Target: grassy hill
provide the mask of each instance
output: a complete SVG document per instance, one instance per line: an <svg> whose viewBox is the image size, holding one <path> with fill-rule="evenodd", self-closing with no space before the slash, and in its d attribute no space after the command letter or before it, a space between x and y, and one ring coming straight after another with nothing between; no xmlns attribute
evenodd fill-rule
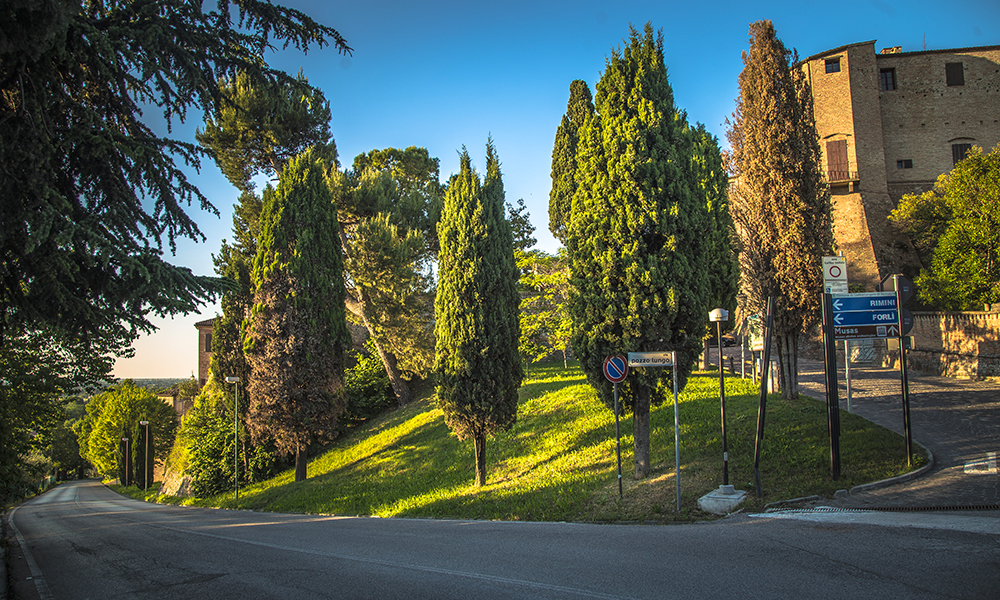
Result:
<svg viewBox="0 0 1000 600"><path fill-rule="evenodd" d="M320 514L561 521L684 521L707 517L696 508L696 500L722 483L722 461L718 374L696 372L679 398L682 508L677 512L674 464L674 415L672 399L651 412L651 442L652 476L640 481L633 480L631 419L621 420L624 499L618 500L614 415L602 405L576 365L564 370L561 362L534 368L521 389L517 425L488 442L488 486L475 488L472 442L460 442L448 429L429 389L408 407L387 413L358 428L309 463L307 480L295 484L291 470L265 482L241 489L238 503L232 493L204 499L178 498L150 495L150 500L217 507ZM908 470L902 437L859 417L841 411L841 478L830 480L825 404L805 397L790 402L769 395L761 469L764 499L754 498L752 465L759 389L748 380L726 378L730 484L750 492L747 507L813 494L831 497L834 491L904 473ZM133 487L130 495L142 496Z"/></svg>

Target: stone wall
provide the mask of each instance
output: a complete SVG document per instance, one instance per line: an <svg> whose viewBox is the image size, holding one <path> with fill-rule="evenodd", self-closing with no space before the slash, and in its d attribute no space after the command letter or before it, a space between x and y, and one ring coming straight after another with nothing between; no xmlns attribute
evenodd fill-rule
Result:
<svg viewBox="0 0 1000 600"><path fill-rule="evenodd" d="M908 354L909 359L908 366L919 371L948 376L975 378L1000 377L1000 312L970 311L966 312L914 312L914 329L910 332L914 339L914 347Z"/></svg>

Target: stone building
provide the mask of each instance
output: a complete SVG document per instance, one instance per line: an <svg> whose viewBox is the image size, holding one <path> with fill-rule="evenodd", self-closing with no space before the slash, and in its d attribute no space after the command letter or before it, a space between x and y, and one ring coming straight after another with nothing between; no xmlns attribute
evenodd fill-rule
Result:
<svg viewBox="0 0 1000 600"><path fill-rule="evenodd" d="M832 192L836 243L847 258L849 283L862 285L871 292L881 278L898 271L915 278L922 264L907 236L886 218L904 194L931 190L938 176L951 170L974 144L988 151L1000 142L1000 46L907 52L898 47L883 48L876 54L874 40L842 46L807 58L799 63L812 87L817 128L823 155L823 168Z"/></svg>
<svg viewBox="0 0 1000 600"><path fill-rule="evenodd" d="M211 356L211 341L213 328L215 319L209 319L195 323L198 333L198 382L200 386L204 386L207 382L209 375Z"/></svg>

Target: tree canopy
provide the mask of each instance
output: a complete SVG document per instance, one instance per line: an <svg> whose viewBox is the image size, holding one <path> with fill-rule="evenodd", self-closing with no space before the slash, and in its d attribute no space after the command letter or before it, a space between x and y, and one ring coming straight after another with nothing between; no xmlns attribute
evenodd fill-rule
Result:
<svg viewBox="0 0 1000 600"><path fill-rule="evenodd" d="M751 311L761 314L769 297L775 297L774 331L779 361L779 384L786 399L798 397L797 350L799 334L819 321L822 292L821 258L834 252L830 196L820 170L820 149L813 116L812 93L802 71L790 65L791 54L778 38L770 20L750 24L750 49L743 53L744 68L739 77L740 96L727 134L731 148L726 165L735 182L731 189L730 210L740 242L741 287Z"/></svg>
<svg viewBox="0 0 1000 600"><path fill-rule="evenodd" d="M202 153L193 142L171 137L172 126L187 119L189 112L210 113L223 107L228 99L216 82L242 74L255 81L296 83L296 79L267 64L264 54L273 48L293 46L303 51L331 44L343 53L351 50L337 31L316 22L302 12L257 0L163 0L151 3L122 0L9 0L0 5L0 185L5 197L0 206L0 349L7 357L30 350L50 370L58 365L48 360L46 336L64 353L55 375L71 394L75 386L108 377L115 356L130 356L132 340L154 328L148 317L190 313L228 287L221 281L169 263L164 254L175 249L177 238L205 239L195 221L186 211L193 205L211 214L218 211L187 178L186 168L199 168ZM23 402L15 411L31 416L36 402L50 391L36 379L37 391L22 387L16 400L7 390L2 403ZM0 448L15 449L16 429L0 430ZM18 468L3 455L0 470ZM39 345L23 346L24 335L39 340ZM165 123L168 134L158 133Z"/></svg>
<svg viewBox="0 0 1000 600"><path fill-rule="evenodd" d="M209 112L222 105L224 96L215 81L242 72L255 79L275 81L293 79L263 62L262 55L276 42L302 49L334 43L340 51L350 51L340 34L297 11L256 0L220 1L215 10L205 10L197 0L74 2L70 0L15 0L4 4L0 24L0 152L0 187L10 200L0 206L2 325L13 321L45 323L71 331L105 351L123 353L137 333L152 330L147 314L188 313L223 289L218 281L169 264L161 257L164 241L173 249L177 237L204 239L199 227L183 208L195 201L205 211L216 212L206 197L189 181L179 163L197 168L200 155L195 144L158 135L143 117L143 109L157 108L168 125L185 118L191 108Z"/></svg>
<svg viewBox="0 0 1000 600"><path fill-rule="evenodd" d="M517 281L518 273L514 260L513 237L504 212L504 194L499 161L491 140L487 146L487 164L485 181L473 170L468 152L463 149L460 158L460 172L451 179L438 229L440 241L438 292L435 301L437 398L449 426L462 439L472 438L475 447L476 485L484 485L486 480L486 438L513 425L517 411L517 391L524 376L518 353L519 330Z"/></svg>
<svg viewBox="0 0 1000 600"><path fill-rule="evenodd" d="M931 254L930 267L922 271L915 282L921 299L931 305L944 310L979 310L983 305L1000 302L1000 145L987 153L975 146L964 159L956 164L952 171L939 177L933 190L918 195L910 194L903 197L890 219L905 226L918 248Z"/></svg>
<svg viewBox="0 0 1000 600"><path fill-rule="evenodd" d="M636 351L678 351L678 364L672 369L636 369L622 386L625 409L633 413L636 478L649 474L649 413L651 403L663 399L658 390L676 376L682 388L699 352L713 295L713 278L727 277L727 272L716 270L714 253L721 253L720 265L730 256L714 229L703 166L714 161L695 157L694 135L683 112L676 109L664 61L662 35L647 24L641 33L632 27L625 46L612 52L597 86L594 116L586 120L580 130L576 161L576 187L568 230L567 250L571 263L570 313L574 322L573 349L590 381L608 406L612 406L612 389L601 368L607 356ZM712 145L703 143L698 147L708 152ZM719 196L712 196L717 207L722 207Z"/></svg>
<svg viewBox="0 0 1000 600"><path fill-rule="evenodd" d="M339 227L327 177L334 166L320 153L309 149L285 164L277 188L265 188L258 250L251 273L255 301L246 328L244 347L250 367L248 428L255 442L273 440L280 452L296 454L296 481L306 479L306 451L313 440L329 440L337 434L337 419L344 406L342 383L345 352L351 341L346 325L343 265L339 242Z"/></svg>
<svg viewBox="0 0 1000 600"><path fill-rule="evenodd" d="M150 464L165 456L173 444L177 415L173 408L160 400L149 390L135 385L131 380L127 380L95 396L87 403L85 419L79 430L78 438L81 455L85 458L105 477L113 477L121 473L126 461L132 473L134 466L144 464L144 447L142 441L145 430L139 423L144 420L148 421L152 440L150 447ZM127 459L123 451L123 438L129 438ZM125 473L125 485L132 476Z"/></svg>
<svg viewBox="0 0 1000 600"><path fill-rule="evenodd" d="M567 229L570 223L573 197L576 191L577 149L579 141L579 131L586 121L592 117L595 111L589 86L582 80L574 80L570 86L570 97L567 104L567 111L557 129L552 154L551 178L552 182L549 204L549 228L555 238L565 245L567 241Z"/></svg>

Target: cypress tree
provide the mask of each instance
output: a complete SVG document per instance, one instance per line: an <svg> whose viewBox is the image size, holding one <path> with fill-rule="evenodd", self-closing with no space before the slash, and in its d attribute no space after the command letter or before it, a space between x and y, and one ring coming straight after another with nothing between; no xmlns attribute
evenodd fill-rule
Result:
<svg viewBox="0 0 1000 600"><path fill-rule="evenodd" d="M557 129L552 155L552 166L551 171L552 187L550 191L549 214L549 228L553 235L563 244L567 244L567 228L569 224L573 197L576 190L575 178L577 169L576 162L577 147L579 138L579 130L594 113L594 107L589 87L584 80L574 80L570 86L570 97L567 104L567 111Z"/></svg>
<svg viewBox="0 0 1000 600"><path fill-rule="evenodd" d="M310 148L286 164L276 189L269 187L264 192L260 237L252 271L254 303L247 328L245 348L250 365L248 429L256 442L273 439L279 452L296 454L296 482L306 478L306 448L312 440L328 440L335 436L337 419L344 406L342 383L344 353L350 342L345 319L343 270L336 210L328 183L328 170L334 167Z"/></svg>
<svg viewBox="0 0 1000 600"><path fill-rule="evenodd" d="M468 152L463 149L460 158L460 172L450 181L438 230L440 244L439 283L435 307L437 397L449 427L462 439L472 439L475 447L476 486L486 483L486 438L512 426L516 420L517 391L524 376L518 352L519 322L518 272L514 260L512 232L504 214L504 193L499 161L491 140L487 145L487 169L484 183L472 168Z"/></svg>
<svg viewBox="0 0 1000 600"><path fill-rule="evenodd" d="M775 297L774 332L779 361L779 384L786 399L798 395L797 352L799 334L819 321L822 286L821 257L833 252L831 201L820 170L820 149L814 121L809 85L801 71L790 66L791 54L777 37L772 22L764 20L750 24L750 50L743 53L744 68L739 77L740 96L727 134L731 148L727 166L734 179L730 209L740 240L741 287L751 310L763 312L768 297Z"/></svg>
<svg viewBox="0 0 1000 600"><path fill-rule="evenodd" d="M596 89L596 114L581 127L577 155L576 191L573 200L567 247L571 263L571 291L569 306L574 323L573 348L590 382L608 405L612 406L612 386L603 378L602 365L606 356L633 351L678 351L678 363L674 369L637 368L620 387L624 410L633 412L636 478L649 474L649 414L651 403L662 400L658 386L669 386L674 375L682 388L699 352L712 296L708 266L712 235L707 201L692 170L692 136L684 114L675 108L664 62L662 38L648 23L642 35L632 27L627 46L612 53Z"/></svg>

